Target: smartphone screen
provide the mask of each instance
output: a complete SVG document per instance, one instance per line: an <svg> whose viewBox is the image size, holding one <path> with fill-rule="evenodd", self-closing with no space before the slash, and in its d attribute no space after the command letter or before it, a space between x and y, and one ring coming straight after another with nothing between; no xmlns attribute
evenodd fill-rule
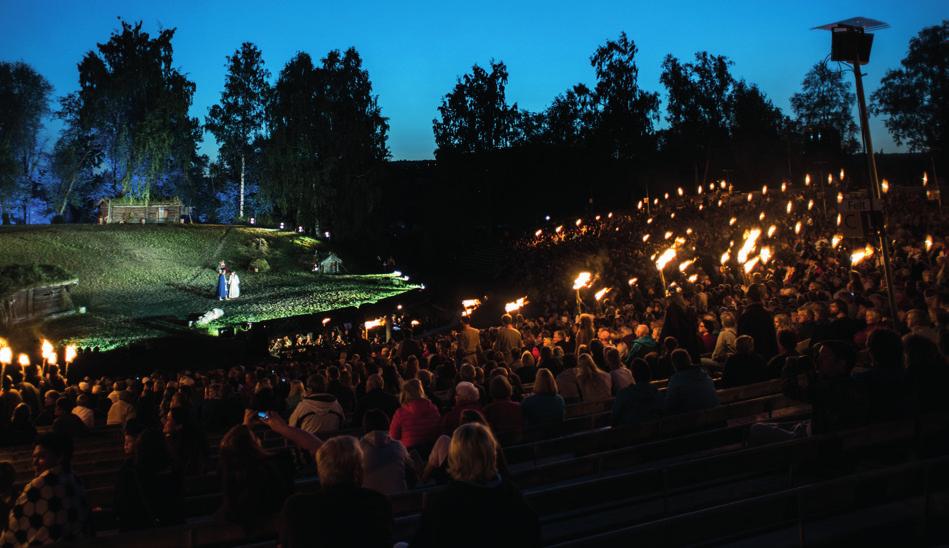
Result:
<svg viewBox="0 0 949 548"><path fill-rule="evenodd" d="M269 413L265 411L258 411L257 414L258 418L262 420L268 420L269 418Z"/></svg>

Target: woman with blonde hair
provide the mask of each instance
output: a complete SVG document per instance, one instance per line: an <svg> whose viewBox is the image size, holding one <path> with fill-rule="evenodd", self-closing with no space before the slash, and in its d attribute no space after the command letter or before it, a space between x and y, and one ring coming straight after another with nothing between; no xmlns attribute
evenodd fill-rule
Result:
<svg viewBox="0 0 949 548"><path fill-rule="evenodd" d="M477 423L468 423L460 426L453 433L450 444L448 460L448 470L452 480L443 491L432 495L423 512L420 525L412 542L411 547L447 546L460 547L510 546L529 547L540 546L540 533L538 517L517 488L499 476L497 466L497 442L488 427Z"/></svg>
<svg viewBox="0 0 949 548"><path fill-rule="evenodd" d="M598 368L595 362L590 354L585 353L578 356L578 373L577 377L581 399L585 402L603 400L610 398L612 387L612 381L610 375Z"/></svg>
<svg viewBox="0 0 949 548"><path fill-rule="evenodd" d="M427 451L437 438L440 433L441 418L437 407L427 399L424 389L419 379L414 378L403 383L400 395L400 406L393 415L389 429L390 438L401 441L407 449L420 448Z"/></svg>
<svg viewBox="0 0 949 548"><path fill-rule="evenodd" d="M563 422L565 418L565 401L559 393L557 382L550 370L545 367L538 370L533 386L533 394L525 399L521 405L527 427L531 427L546 424L555 424Z"/></svg>

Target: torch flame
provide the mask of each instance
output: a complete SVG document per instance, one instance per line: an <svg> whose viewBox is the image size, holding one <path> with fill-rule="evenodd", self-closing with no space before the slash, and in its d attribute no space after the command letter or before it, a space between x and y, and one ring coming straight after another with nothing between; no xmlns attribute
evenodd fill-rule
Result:
<svg viewBox="0 0 949 548"><path fill-rule="evenodd" d="M855 250L851 255L851 265L856 266L865 259L873 256L874 252L873 247L868 244L862 249Z"/></svg>
<svg viewBox="0 0 949 548"><path fill-rule="evenodd" d="M789 200L787 203L786 208L786 212L789 216L792 213L793 209L793 200Z"/></svg>
<svg viewBox="0 0 949 548"><path fill-rule="evenodd" d="M805 181L805 186L810 186L811 182L811 178L810 174L806 174L805 176L804 183Z"/></svg>
<svg viewBox="0 0 949 548"><path fill-rule="evenodd" d="M638 282L638 278L637 277L633 277L628 280L628 285L630 286L634 286Z"/></svg>
<svg viewBox="0 0 949 548"><path fill-rule="evenodd" d="M331 318L324 318L321 323L324 327L328 325L331 321Z"/></svg>
<svg viewBox="0 0 949 548"><path fill-rule="evenodd" d="M795 234L800 234L802 227L802 223L801 221L797 221L795 224L794 230Z"/></svg>
<svg viewBox="0 0 949 548"><path fill-rule="evenodd" d="M842 192L838 192L836 198L836 200L838 204L842 204L844 200L844 196Z"/></svg>
<svg viewBox="0 0 949 548"><path fill-rule="evenodd" d="M682 197L684 195L684 191L682 187L678 187L677 190L677 192L678 196Z"/></svg>
<svg viewBox="0 0 949 548"><path fill-rule="evenodd" d="M814 200L812 199L811 198L808 202L807 206L807 210L810 211L812 210L815 204Z"/></svg>
<svg viewBox="0 0 949 548"><path fill-rule="evenodd" d="M668 248L660 255L656 261L656 265L658 270L662 271L669 262L675 258L676 254L676 250L674 246Z"/></svg>
<svg viewBox="0 0 949 548"><path fill-rule="evenodd" d="M756 256L744 263L743 268L746 274L751 272L759 262L759 258L760 257Z"/></svg>
<svg viewBox="0 0 949 548"><path fill-rule="evenodd" d="M43 358L49 359L49 356L53 355L53 346L51 342L45 339L43 339L41 347L42 351L41 354Z"/></svg>
<svg viewBox="0 0 949 548"><path fill-rule="evenodd" d="M767 231L767 235L770 239L773 236L777 229L776 225L770 225Z"/></svg>
<svg viewBox="0 0 949 548"><path fill-rule="evenodd" d="M729 220L729 226L734 226L737 221L737 218L735 217L731 217Z"/></svg>
<svg viewBox="0 0 949 548"><path fill-rule="evenodd" d="M694 283L696 282L698 278L698 274L691 274L687 279L690 283Z"/></svg>
<svg viewBox="0 0 949 548"><path fill-rule="evenodd" d="M781 191L782 193L786 192L787 188L787 184L786 182L782 182L781 185Z"/></svg>
<svg viewBox="0 0 949 548"><path fill-rule="evenodd" d="M927 252L928 252L932 249L933 243L933 239L932 235L927 235L924 241L924 245Z"/></svg>
<svg viewBox="0 0 949 548"><path fill-rule="evenodd" d="M928 185L928 175L926 171L924 171L922 175L922 186L925 187Z"/></svg>
<svg viewBox="0 0 949 548"><path fill-rule="evenodd" d="M883 179L881 183L881 187L882 193L887 194L890 188L890 185L887 179Z"/></svg>
<svg viewBox="0 0 949 548"><path fill-rule="evenodd" d="M535 237L540 237L542 234L542 229L537 229L535 232Z"/></svg>
<svg viewBox="0 0 949 548"><path fill-rule="evenodd" d="M608 288L605 288L601 289L594 294L595 301L599 301L612 289L607 287Z"/></svg>
<svg viewBox="0 0 949 548"><path fill-rule="evenodd" d="M772 252L769 246L763 246L759 253L759 257L762 264L765 265L769 262L772 256Z"/></svg>
<svg viewBox="0 0 949 548"><path fill-rule="evenodd" d="M843 235L839 234L834 234L831 241L832 249L835 249L843 239Z"/></svg>
<svg viewBox="0 0 949 548"><path fill-rule="evenodd" d="M65 349L64 355L64 359L66 364L70 364L76 359L77 355L77 350L75 345L67 345Z"/></svg>
<svg viewBox="0 0 949 548"><path fill-rule="evenodd" d="M764 185L762 188L761 192L763 196L767 194L768 189L767 185Z"/></svg>
<svg viewBox="0 0 949 548"><path fill-rule="evenodd" d="M664 239L668 240L669 239L673 236L673 232L671 231L666 231L664 237Z"/></svg>
<svg viewBox="0 0 949 548"><path fill-rule="evenodd" d="M13 354L12 348L8 347L9 346L5 346L0 349L0 364L7 365L12 364Z"/></svg>
<svg viewBox="0 0 949 548"><path fill-rule="evenodd" d="M726 264L730 259L730 254L727 250L721 255L720 262L722 265Z"/></svg>
<svg viewBox="0 0 949 548"><path fill-rule="evenodd" d="M20 353L18 356L18 364L24 368L29 366L30 364L30 360L29 356L25 353Z"/></svg>
<svg viewBox="0 0 949 548"><path fill-rule="evenodd" d="M583 222L582 219L578 218L577 220L576 218L575 224L577 227L581 226L582 222Z"/></svg>
<svg viewBox="0 0 949 548"><path fill-rule="evenodd" d="M737 258L739 263L745 263L748 257L755 249L757 241L761 234L761 230L758 228L752 228L747 234L742 246L737 253Z"/></svg>
<svg viewBox="0 0 949 548"><path fill-rule="evenodd" d="M515 301L506 303L505 306L505 312L510 313L519 310L528 303L527 296L516 299Z"/></svg>
<svg viewBox="0 0 949 548"><path fill-rule="evenodd" d="M587 287L591 284L592 280L592 274L589 272L580 272L574 281L573 288L575 290L579 290L583 288Z"/></svg>
<svg viewBox="0 0 949 548"><path fill-rule="evenodd" d="M695 259L689 259L679 264L678 268L680 272L685 272L686 269L694 263Z"/></svg>
<svg viewBox="0 0 949 548"><path fill-rule="evenodd" d="M364 326L367 331L385 324L385 318L378 318L364 322Z"/></svg>

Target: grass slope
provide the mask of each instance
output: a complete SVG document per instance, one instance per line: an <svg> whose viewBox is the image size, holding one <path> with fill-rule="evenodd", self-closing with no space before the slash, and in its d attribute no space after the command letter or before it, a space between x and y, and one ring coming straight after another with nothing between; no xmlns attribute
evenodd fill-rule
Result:
<svg viewBox="0 0 949 548"><path fill-rule="evenodd" d="M80 280L72 292L75 305L87 307L88 314L48 323L41 328L45 337L111 348L168 332L168 319L182 319L220 306L226 314L214 325L218 326L302 315L372 302L404 292L414 287L388 275L356 275L318 276L308 271L319 241L293 233L250 227L207 225L48 225L0 228L0 267L11 264L47 264L59 266ZM218 260L225 260L241 277L241 297L234 301L218 302L214 295L217 277L215 270ZM247 270L250 240L261 238L268 240L271 272L255 274Z"/></svg>

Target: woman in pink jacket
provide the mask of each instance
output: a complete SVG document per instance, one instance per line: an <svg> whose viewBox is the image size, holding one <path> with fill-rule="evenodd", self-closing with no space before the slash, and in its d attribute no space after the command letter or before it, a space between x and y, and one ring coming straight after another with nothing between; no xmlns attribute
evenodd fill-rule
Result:
<svg viewBox="0 0 949 548"><path fill-rule="evenodd" d="M410 379L403 384L400 396L401 405L392 418L389 430L390 437L401 442L408 449L417 448L426 449L432 445L440 433L440 415L436 406L427 399L421 383L418 379Z"/></svg>

